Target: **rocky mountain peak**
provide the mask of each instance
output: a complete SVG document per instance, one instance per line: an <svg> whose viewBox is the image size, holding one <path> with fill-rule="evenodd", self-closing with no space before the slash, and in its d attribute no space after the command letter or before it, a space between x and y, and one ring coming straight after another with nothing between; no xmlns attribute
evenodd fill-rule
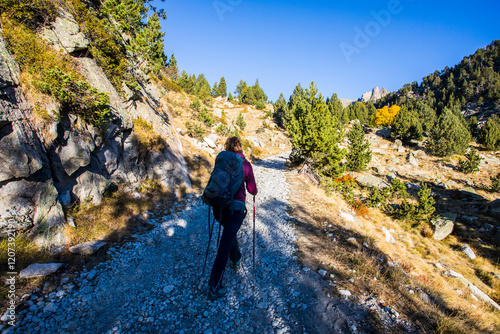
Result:
<svg viewBox="0 0 500 334"><path fill-rule="evenodd" d="M365 92L362 96L362 97L357 100L341 99L340 100L343 105L344 108L351 104L355 102L361 102L366 103L370 101L375 101L384 97L389 94L389 90L388 92L383 86L380 90L378 86L374 88L373 87L372 91Z"/></svg>

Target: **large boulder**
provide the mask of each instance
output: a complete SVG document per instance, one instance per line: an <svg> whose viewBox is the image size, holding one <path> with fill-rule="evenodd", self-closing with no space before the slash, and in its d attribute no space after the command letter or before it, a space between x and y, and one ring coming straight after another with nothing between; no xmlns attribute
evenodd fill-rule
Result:
<svg viewBox="0 0 500 334"><path fill-rule="evenodd" d="M122 146L122 136L117 136L110 139L108 139L106 145L100 150L96 154L96 156L101 164L102 164L103 168L107 171L108 175L112 175L118 168L118 165L121 158Z"/></svg>
<svg viewBox="0 0 500 334"><path fill-rule="evenodd" d="M36 227L34 232L46 231L56 226L62 226L65 222L63 209L58 200L58 193L51 180L43 182L39 181L31 181L23 180L14 181L7 183L0 188L0 236L6 236L6 230L9 223L16 231L21 231Z"/></svg>
<svg viewBox="0 0 500 334"><path fill-rule="evenodd" d="M111 184L112 183L103 176L89 171L85 171L84 173L79 176L76 180L77 184L73 189L73 192L78 199L79 199L80 203L89 202L95 205L99 205L101 202L104 194Z"/></svg>
<svg viewBox="0 0 500 334"><path fill-rule="evenodd" d="M434 233L433 238L437 240L442 240L452 233L457 216L456 214L450 213L444 213L436 218L431 222L434 226L435 230Z"/></svg>
<svg viewBox="0 0 500 334"><path fill-rule="evenodd" d="M93 58L83 57L75 57L73 60L77 63L79 71L92 87L108 95L110 100L110 105L113 115L118 118L116 121L119 127L123 129L131 129L133 125L129 112L127 111L120 95L112 84L107 78L105 73Z"/></svg>
<svg viewBox="0 0 500 334"><path fill-rule="evenodd" d="M18 86L20 81L20 69L16 61L8 51L5 42L0 33L0 89L8 87Z"/></svg>
<svg viewBox="0 0 500 334"><path fill-rule="evenodd" d="M44 28L41 32L41 36L57 50L63 50L68 53L72 53L76 51L86 50L89 45L89 41L85 35L81 32L78 24L75 20L72 15L66 12L60 12L58 17L55 20L50 27Z"/></svg>
<svg viewBox="0 0 500 334"><path fill-rule="evenodd" d="M56 152L59 157L62 167L67 175L71 175L81 167L84 167L90 164L90 154L95 148L93 141L74 131L66 131L64 134L64 139L66 139L66 144L57 148Z"/></svg>
<svg viewBox="0 0 500 334"><path fill-rule="evenodd" d="M61 263L36 263L30 265L26 268L22 270L21 269L20 276L22 278L30 278L34 277L47 276L52 274L58 270L63 264Z"/></svg>
<svg viewBox="0 0 500 334"><path fill-rule="evenodd" d="M365 187L372 188L376 188L380 190L382 190L390 186L387 182L379 178L369 174L365 174L357 177L356 180L359 184Z"/></svg>
<svg viewBox="0 0 500 334"><path fill-rule="evenodd" d="M40 153L33 149L29 142L29 138L26 137L18 123L10 123L0 128L0 161L3 161L0 165L0 182L15 179L28 177L34 174L43 167L43 161Z"/></svg>

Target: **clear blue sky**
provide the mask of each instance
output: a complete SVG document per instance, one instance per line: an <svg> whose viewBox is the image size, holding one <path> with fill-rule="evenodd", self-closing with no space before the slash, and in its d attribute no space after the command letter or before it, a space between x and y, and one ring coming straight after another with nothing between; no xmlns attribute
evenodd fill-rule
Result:
<svg viewBox="0 0 500 334"><path fill-rule="evenodd" d="M155 1L157 6L165 8L168 18L162 22L162 28L165 33L165 51L168 56L174 51L180 69L197 75L203 72L211 85L224 76L228 85L228 91L233 91L241 78L251 86L257 78L270 100L276 100L282 91L287 99L297 84L301 83L303 87L314 81L325 97L337 92L339 98L357 99L365 92L377 86L393 91L412 81L420 82L423 77L446 66L453 66L469 55L500 37L500 1L419 1L415 0L353 1L329 1L197 0L168 0L164 2Z"/></svg>

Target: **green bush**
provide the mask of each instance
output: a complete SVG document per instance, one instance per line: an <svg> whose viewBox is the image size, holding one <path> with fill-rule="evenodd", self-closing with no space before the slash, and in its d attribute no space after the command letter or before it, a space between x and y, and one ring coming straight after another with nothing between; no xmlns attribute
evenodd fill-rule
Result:
<svg viewBox="0 0 500 334"><path fill-rule="evenodd" d="M388 196L389 195L388 191L381 191L377 188L373 188L367 200L366 201L367 206L372 207L381 207L385 208L386 204L387 204Z"/></svg>
<svg viewBox="0 0 500 334"><path fill-rule="evenodd" d="M197 116L198 120L202 122L206 125L210 127L214 124L214 121L207 109L208 108L205 108L200 111L199 112Z"/></svg>
<svg viewBox="0 0 500 334"><path fill-rule="evenodd" d="M20 23L25 24L32 29L36 29L41 24L55 20L57 13L57 9L53 2L49 0L31 0L29 1L25 0L21 1L17 0L0 0L0 13L5 13L6 16Z"/></svg>
<svg viewBox="0 0 500 334"><path fill-rule="evenodd" d="M479 166L482 159L478 153L475 149L471 147L465 156L466 159L459 158L459 165L458 170L466 174L473 173L477 171L479 171Z"/></svg>
<svg viewBox="0 0 500 334"><path fill-rule="evenodd" d="M391 182L391 187L387 188L389 193L389 198L395 199L404 198L408 196L408 195L405 183L396 178L394 178Z"/></svg>
<svg viewBox="0 0 500 334"><path fill-rule="evenodd" d="M255 108L259 110L262 110L266 108L266 106L264 102L263 101L259 101L255 104Z"/></svg>
<svg viewBox="0 0 500 334"><path fill-rule="evenodd" d="M243 131L245 128L247 124L244 119L244 117L242 113L240 112L236 120L235 124Z"/></svg>
<svg viewBox="0 0 500 334"><path fill-rule="evenodd" d="M490 179L492 182L492 186L491 190L494 192L499 192L500 190L500 173L498 173L495 177L491 176Z"/></svg>
<svg viewBox="0 0 500 334"><path fill-rule="evenodd" d="M199 99L197 98L190 104L190 108L197 111L201 108L201 103Z"/></svg>
<svg viewBox="0 0 500 334"><path fill-rule="evenodd" d="M205 135L206 132L205 129L202 125L188 121L184 123L187 129L187 133L190 137L199 139L201 141Z"/></svg>
<svg viewBox="0 0 500 334"><path fill-rule="evenodd" d="M219 135L226 137L230 134L230 132L228 128L223 124L222 123L217 126L216 131Z"/></svg>
<svg viewBox="0 0 500 334"><path fill-rule="evenodd" d="M431 194L431 189L427 187L427 184L423 183L421 188L418 194L419 199L417 208L416 209L415 220L429 220L431 215L434 213L435 209L434 205L435 201Z"/></svg>

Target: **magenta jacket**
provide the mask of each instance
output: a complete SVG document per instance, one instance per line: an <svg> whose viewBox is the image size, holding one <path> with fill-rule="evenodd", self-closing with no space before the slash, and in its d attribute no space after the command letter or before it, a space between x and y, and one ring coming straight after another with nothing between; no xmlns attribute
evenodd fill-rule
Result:
<svg viewBox="0 0 500 334"><path fill-rule="evenodd" d="M251 195L257 195L258 191L255 181L253 170L251 164L247 161L242 153L236 152L243 160L244 178L244 182L239 190L235 195L234 199L241 201L245 204L246 198L245 185L246 183L246 188Z"/></svg>

